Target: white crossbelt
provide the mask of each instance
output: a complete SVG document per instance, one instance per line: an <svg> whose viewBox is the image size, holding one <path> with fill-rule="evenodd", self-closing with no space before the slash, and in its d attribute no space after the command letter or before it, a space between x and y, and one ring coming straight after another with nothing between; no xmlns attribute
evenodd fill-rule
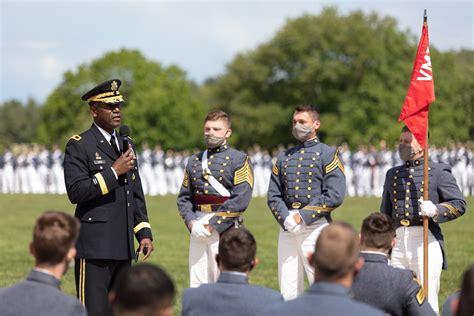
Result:
<svg viewBox="0 0 474 316"><path fill-rule="evenodd" d="M202 157L202 164L203 174L205 178L210 184L221 196L226 197L230 197L230 192L211 174L211 172L208 167L208 162L207 155L208 157L208 152L209 151L205 150Z"/></svg>

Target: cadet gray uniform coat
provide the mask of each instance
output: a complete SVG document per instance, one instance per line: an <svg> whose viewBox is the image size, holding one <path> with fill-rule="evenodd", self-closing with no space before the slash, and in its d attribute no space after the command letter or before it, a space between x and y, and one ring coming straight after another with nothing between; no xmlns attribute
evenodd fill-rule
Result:
<svg viewBox="0 0 474 316"><path fill-rule="evenodd" d="M342 204L346 190L344 168L340 160L339 154L336 149L320 142L316 139L308 141L285 152L278 155L277 161L273 167L268 193L268 205L273 215L284 230L284 221L289 214L289 210L297 209L306 225L310 225L319 219L324 217L331 222L330 212Z"/></svg>
<svg viewBox="0 0 474 316"><path fill-rule="evenodd" d="M404 269L394 268L388 264L388 258L382 253L363 253L361 255L365 261L363 268L359 271L352 286L352 291L355 299L380 309L393 316L414 315L436 315L425 298L422 287L412 271Z"/></svg>
<svg viewBox="0 0 474 316"><path fill-rule="evenodd" d="M25 280L10 287L0 290L0 314L3 316L62 316L66 315L73 316L83 316L87 315L86 310L76 298L67 295L61 292L59 288L61 282L53 276L33 269Z"/></svg>
<svg viewBox="0 0 474 316"><path fill-rule="evenodd" d="M221 272L217 282L212 284L203 284L197 288L185 290L182 300L182 316L189 316L210 315L243 316L260 315L263 310L273 304L283 302L283 298L280 293L270 289L258 286L249 285L247 276L230 272Z"/></svg>
<svg viewBox="0 0 474 316"><path fill-rule="evenodd" d="M384 315L382 311L360 302L353 300L349 294L349 289L335 283L321 282L315 282L308 291L297 298L283 303L274 305L265 311L263 315L270 316L307 315L339 316L344 315L365 316L369 315L374 316L380 316Z"/></svg>
<svg viewBox="0 0 474 316"><path fill-rule="evenodd" d="M392 168L387 172L380 210L392 218L395 224L395 228L402 226L422 226L422 218L418 201L423 195L423 160L415 160L413 161L408 161L403 165ZM440 244L443 254L443 269L447 269L447 263L444 244L444 240L439 223L443 223L457 218L464 214L466 210L466 203L462 194L451 172L451 168L448 165L440 163L430 163L429 172L429 198L436 206L438 210L438 215L429 220L429 228L431 232Z"/></svg>
<svg viewBox="0 0 474 316"><path fill-rule="evenodd" d="M248 158L246 154L234 149L227 145L224 145L218 148L208 150L208 168L213 177L223 185L231 194L229 198L223 199L221 195L211 186L207 180L207 176L202 167L202 162L203 152L192 155L189 159L185 171L184 179L177 200L178 210L187 227L191 221L197 219L196 211L205 212L214 214L210 221L210 225L219 233L223 232L234 225L236 218L240 217L247 208L252 196L253 180L253 172Z"/></svg>

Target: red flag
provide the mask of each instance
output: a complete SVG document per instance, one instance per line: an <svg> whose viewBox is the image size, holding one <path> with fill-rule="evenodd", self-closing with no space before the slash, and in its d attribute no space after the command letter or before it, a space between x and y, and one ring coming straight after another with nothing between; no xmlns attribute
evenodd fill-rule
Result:
<svg viewBox="0 0 474 316"><path fill-rule="evenodd" d="M423 148L425 147L426 139L426 134L428 126L428 116L429 104L435 100L433 76L429 50L429 46L428 27L426 22L424 22L413 69L410 84L398 121L403 121Z"/></svg>

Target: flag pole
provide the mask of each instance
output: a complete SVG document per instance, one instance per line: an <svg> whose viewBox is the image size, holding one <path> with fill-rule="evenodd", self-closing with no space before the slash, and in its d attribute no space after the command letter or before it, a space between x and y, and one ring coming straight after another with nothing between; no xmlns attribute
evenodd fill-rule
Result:
<svg viewBox="0 0 474 316"><path fill-rule="evenodd" d="M423 285L425 297L428 297L428 237L429 221L427 216L423 216ZM429 153L428 136L429 120L427 117L426 138L423 157L424 161L424 171L423 176L424 180L423 185L423 200L429 200ZM427 24L427 11L428 10L424 9L424 15L423 22L426 27Z"/></svg>

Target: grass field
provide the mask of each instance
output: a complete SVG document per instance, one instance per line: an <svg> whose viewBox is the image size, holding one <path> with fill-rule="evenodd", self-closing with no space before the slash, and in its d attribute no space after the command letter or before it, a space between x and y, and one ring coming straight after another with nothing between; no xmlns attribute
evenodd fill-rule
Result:
<svg viewBox="0 0 474 316"><path fill-rule="evenodd" d="M73 213L74 206L70 204L66 196L42 195L0 195L1 226L0 231L0 287L8 286L23 279L33 265L33 260L28 251L28 245L31 239L32 229L36 217L46 210L60 210ZM173 278L178 290L175 312L179 313L181 293L187 286L189 281L187 260L189 244L188 232L178 215L174 196L147 197L148 211L155 239L155 251L149 261L165 268ZM267 208L265 198L254 198L245 214L245 224L255 235L258 247L257 254L261 262L252 273L250 279L251 283L278 289L277 270L277 237L279 227ZM474 262L474 215L469 211L464 216L456 220L442 225L449 259L449 270L442 272L440 299L441 305L447 296L458 288L462 272L469 264ZM369 213L378 209L380 200L375 198L347 198L342 206L333 213L334 219L348 221L359 231L362 219ZM63 282L63 290L70 294L75 294L73 275L70 270ZM468 198L468 208L473 204L474 198Z"/></svg>

